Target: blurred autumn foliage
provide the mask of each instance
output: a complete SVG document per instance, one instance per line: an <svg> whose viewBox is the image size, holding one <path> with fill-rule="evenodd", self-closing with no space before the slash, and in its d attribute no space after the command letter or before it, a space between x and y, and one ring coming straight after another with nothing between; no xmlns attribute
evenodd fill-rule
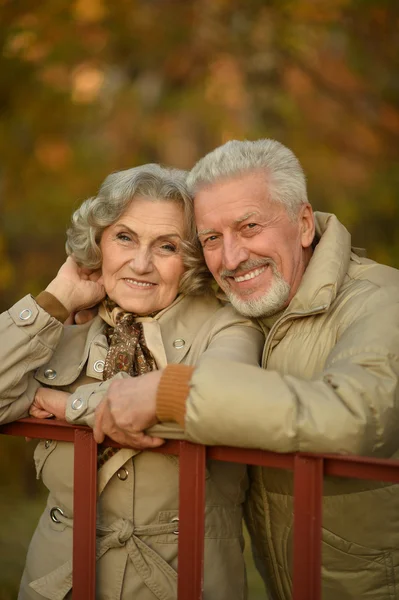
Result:
<svg viewBox="0 0 399 600"><path fill-rule="evenodd" d="M65 232L72 210L85 198L94 194L107 173L147 162L160 162L189 169L203 154L231 138L273 137L293 149L303 164L308 177L310 198L315 208L335 212L352 232L354 245L367 246L370 257L399 267L398 202L399 176L399 3L395 0L45 0L0 0L0 311L7 308L25 293L36 294L47 285L64 259ZM15 598L27 543L41 508L31 500L34 489L33 468L23 468L32 458L23 441L1 439L0 496L3 518L0 589L0 600Z"/></svg>
<svg viewBox="0 0 399 600"><path fill-rule="evenodd" d="M315 208L335 211L352 232L355 245L367 246L370 257L399 266L398 203L399 109L399 5L396 0L138 0L40 0L0 0L1 23L0 92L0 211L0 279L1 311L27 292L35 294L52 278L64 257L64 236L71 212L82 199L94 194L108 172L152 161L188 168L204 153L231 138L274 137L292 148L301 160L308 176L310 197Z"/></svg>

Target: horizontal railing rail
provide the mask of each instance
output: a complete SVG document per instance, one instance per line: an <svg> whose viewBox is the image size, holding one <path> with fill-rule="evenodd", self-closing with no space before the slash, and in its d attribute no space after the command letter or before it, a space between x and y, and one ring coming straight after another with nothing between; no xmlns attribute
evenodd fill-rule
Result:
<svg viewBox="0 0 399 600"><path fill-rule="evenodd" d="M282 454L259 450L224 447L207 447L183 441L168 441L160 448L150 451L179 455L179 529L178 552L178 600L202 600L204 547L205 475L205 464L208 459L293 470L294 476L293 573L293 600L321 600L321 544L323 479L324 475L399 483L399 460L308 453ZM0 426L0 434L74 442L74 521L73 544L73 600L95 600L97 463L97 448L91 429L72 425L59 421L30 418ZM116 447L122 446L107 438L104 443Z"/></svg>

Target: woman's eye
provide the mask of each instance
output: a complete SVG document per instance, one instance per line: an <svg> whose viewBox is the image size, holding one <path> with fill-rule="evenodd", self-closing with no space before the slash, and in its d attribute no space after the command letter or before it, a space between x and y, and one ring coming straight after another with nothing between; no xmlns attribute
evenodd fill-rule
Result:
<svg viewBox="0 0 399 600"><path fill-rule="evenodd" d="M128 234L121 232L116 235L116 237L117 239L123 241L130 241L131 239L131 238Z"/></svg>
<svg viewBox="0 0 399 600"><path fill-rule="evenodd" d="M166 243L168 244L163 244L161 247L161 249L167 252L169 252L173 253L177 251L177 248L172 244Z"/></svg>

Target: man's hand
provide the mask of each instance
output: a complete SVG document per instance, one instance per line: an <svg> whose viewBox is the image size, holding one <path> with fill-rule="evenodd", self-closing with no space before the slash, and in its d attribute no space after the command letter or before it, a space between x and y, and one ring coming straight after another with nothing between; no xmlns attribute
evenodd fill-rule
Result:
<svg viewBox="0 0 399 600"><path fill-rule="evenodd" d="M66 406L69 394L65 392L59 391L49 388L39 387L36 392L34 400L29 411L30 416L44 419L53 416L59 419L65 419Z"/></svg>
<svg viewBox="0 0 399 600"><path fill-rule="evenodd" d="M58 299L70 313L75 313L99 303L105 296L105 290L102 284L101 270L93 271L78 266L74 259L70 256L61 267L53 281L47 286L46 290Z"/></svg>
<svg viewBox="0 0 399 600"><path fill-rule="evenodd" d="M164 443L163 439L149 436L143 431L157 423L156 412L156 394L162 371L155 371L138 377L114 380L109 387L106 398L98 405L95 416L94 437L97 443L102 443L106 435L122 445L140 449L146 449L158 447Z"/></svg>

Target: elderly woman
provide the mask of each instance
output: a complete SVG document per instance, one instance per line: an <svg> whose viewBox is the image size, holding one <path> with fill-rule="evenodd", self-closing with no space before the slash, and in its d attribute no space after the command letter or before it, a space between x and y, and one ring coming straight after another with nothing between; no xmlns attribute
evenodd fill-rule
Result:
<svg viewBox="0 0 399 600"><path fill-rule="evenodd" d="M228 306L224 306L211 294L205 294L209 285L196 240L191 200L185 187L185 172L148 165L109 175L96 196L84 202L74 215L66 244L69 257L47 289L35 299L28 295L0 316L0 422L7 422L31 414L41 417L53 416L92 427L95 408L106 394L107 387L114 378L137 376L175 362L189 365L218 356L255 365L259 360L263 338L258 329ZM178 461L177 457L129 449L116 450L98 447L98 492L97 599L171 600L176 599L178 519ZM20 600L69 599L72 585L71 567L73 512L73 445L45 439L38 444L34 456L37 474L49 489L48 501L30 545L19 595ZM206 487L205 600L245 599L245 570L242 553L241 509L246 487L246 472L243 466L209 461ZM97 318L83 325L62 325L69 314L101 302ZM153 445L162 443L155 438Z"/></svg>

